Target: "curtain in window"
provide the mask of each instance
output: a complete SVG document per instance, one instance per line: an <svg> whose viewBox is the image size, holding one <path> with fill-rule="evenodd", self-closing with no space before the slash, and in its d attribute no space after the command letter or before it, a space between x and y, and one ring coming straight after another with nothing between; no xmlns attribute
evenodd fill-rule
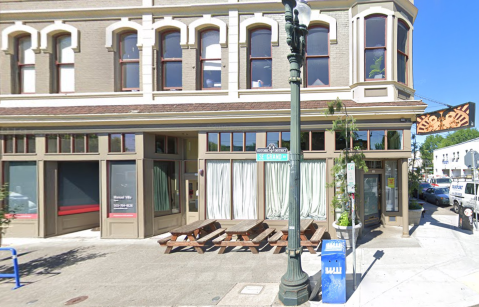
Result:
<svg viewBox="0 0 479 307"><path fill-rule="evenodd" d="M306 160L301 162L301 210L300 212L301 218L311 218L317 220L326 220L326 165L325 161L311 160Z"/></svg>
<svg viewBox="0 0 479 307"><path fill-rule="evenodd" d="M319 160L307 160L301 162L301 207L300 212L301 218L312 218L316 220L326 220L326 165L325 161ZM279 162L269 162L265 164L266 192L266 219L288 219L289 213L289 184L290 172L289 163Z"/></svg>
<svg viewBox="0 0 479 307"><path fill-rule="evenodd" d="M233 201L234 219L257 219L257 164L255 160L250 161L246 160L247 161L233 161Z"/></svg>
<svg viewBox="0 0 479 307"><path fill-rule="evenodd" d="M399 212L398 199L398 179L397 160L385 160L386 176L386 183L387 181L386 190L386 212Z"/></svg>
<svg viewBox="0 0 479 307"><path fill-rule="evenodd" d="M231 219L231 177L230 160L208 160L206 164L207 186L207 218L212 219Z"/></svg>
<svg viewBox="0 0 479 307"><path fill-rule="evenodd" d="M155 162L153 168L154 182L154 207L155 211L167 211L171 209L169 196L168 167L168 162Z"/></svg>
<svg viewBox="0 0 479 307"><path fill-rule="evenodd" d="M288 205L289 201L289 186L290 170L289 163L279 162L265 162L266 198L266 219L287 219L289 215Z"/></svg>

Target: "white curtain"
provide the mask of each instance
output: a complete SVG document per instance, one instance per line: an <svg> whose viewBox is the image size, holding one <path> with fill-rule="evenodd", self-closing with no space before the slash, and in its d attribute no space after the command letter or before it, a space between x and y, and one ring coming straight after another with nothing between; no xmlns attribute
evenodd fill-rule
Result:
<svg viewBox="0 0 479 307"><path fill-rule="evenodd" d="M301 218L312 218L316 220L325 220L327 211L326 200L326 164L324 160L306 160L301 162L301 205L300 212ZM288 219L289 213L289 182L290 172L289 163L279 162L265 162L266 194L266 219Z"/></svg>
<svg viewBox="0 0 479 307"><path fill-rule="evenodd" d="M326 203L326 164L324 160L306 160L301 162L301 210L300 212L301 218L312 218L316 220L325 220L327 208Z"/></svg>
<svg viewBox="0 0 479 307"><path fill-rule="evenodd" d="M257 162L253 160L248 160L240 161L233 161L233 207L234 213L233 215L235 219L257 219Z"/></svg>
<svg viewBox="0 0 479 307"><path fill-rule="evenodd" d="M288 205L289 201L289 186L290 170L289 163L281 162L265 162L265 175L266 187L265 191L266 197L266 219L287 219L289 215Z"/></svg>
<svg viewBox="0 0 479 307"><path fill-rule="evenodd" d="M206 162L207 190L207 218L212 219L231 219L231 179L230 160L209 160Z"/></svg>

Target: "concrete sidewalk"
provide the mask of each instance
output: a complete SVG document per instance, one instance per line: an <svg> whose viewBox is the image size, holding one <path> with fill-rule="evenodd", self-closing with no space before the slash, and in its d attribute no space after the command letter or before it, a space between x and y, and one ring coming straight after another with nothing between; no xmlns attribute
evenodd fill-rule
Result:
<svg viewBox="0 0 479 307"><path fill-rule="evenodd" d="M98 232L86 231L50 239L4 239L4 247L15 247L19 254L22 288L13 291L14 281L10 279L0 279L1 306L63 306L67 304L81 306L282 306L276 299L280 278L286 271L287 258L284 252L275 256L270 246L264 246L259 255L253 255L247 249L229 248L224 255L218 255L216 247L210 247L205 254L200 255L190 248L167 255L163 254L165 248L158 245L155 238L140 240L100 240ZM402 228L394 227L366 229L357 249L357 289L353 292L352 277L352 253L348 252L347 261L348 297L346 306L469 306L479 304L479 234L457 229L457 215L452 214L442 215L439 211L426 208L426 215L419 226L411 228L411 238L401 238ZM312 255L305 251L302 258L303 268L309 275L316 292L321 289L316 282L320 277L321 259L320 254ZM12 260L7 252L0 253L0 272L10 272ZM320 293L304 306L328 305L320 302Z"/></svg>

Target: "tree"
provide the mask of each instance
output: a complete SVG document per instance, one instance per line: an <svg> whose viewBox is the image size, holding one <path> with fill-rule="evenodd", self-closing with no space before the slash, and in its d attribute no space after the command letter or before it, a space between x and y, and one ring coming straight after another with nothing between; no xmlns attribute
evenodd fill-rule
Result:
<svg viewBox="0 0 479 307"><path fill-rule="evenodd" d="M479 138L479 131L473 128L471 128L467 129L459 130L449 134L440 142L439 147L440 148L458 144L472 139Z"/></svg>
<svg viewBox="0 0 479 307"><path fill-rule="evenodd" d="M421 145L419 149L423 161L423 165L432 165L433 163L433 150L440 148L440 143L442 142L444 138L440 135L428 135L425 140Z"/></svg>

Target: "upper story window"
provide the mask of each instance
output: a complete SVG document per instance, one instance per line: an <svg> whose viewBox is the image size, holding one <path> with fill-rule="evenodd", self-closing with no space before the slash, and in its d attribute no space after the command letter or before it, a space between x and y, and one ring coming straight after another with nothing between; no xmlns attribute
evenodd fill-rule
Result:
<svg viewBox="0 0 479 307"><path fill-rule="evenodd" d="M124 134L118 133L120 134L110 134L109 137L109 152L135 152L135 134L131 133L122 133Z"/></svg>
<svg viewBox="0 0 479 307"><path fill-rule="evenodd" d="M219 42L219 30L206 30L200 33L200 61L201 71L202 89L221 89L221 46Z"/></svg>
<svg viewBox="0 0 479 307"><path fill-rule="evenodd" d="M207 151L223 151L230 152L232 151L237 152L246 151L244 152L253 151L253 153L256 149L256 132L233 132L219 133L213 132L215 133L207 133L208 141L208 147Z"/></svg>
<svg viewBox="0 0 479 307"><path fill-rule="evenodd" d="M366 29L365 34L365 80L384 80L385 76L386 38L386 16L374 16L366 19L365 22Z"/></svg>
<svg viewBox="0 0 479 307"><path fill-rule="evenodd" d="M397 81L402 83L407 84L407 75L408 53L408 27L401 21L398 22L397 43Z"/></svg>
<svg viewBox="0 0 479 307"><path fill-rule="evenodd" d="M55 61L56 69L55 76L56 82L55 82L57 89L56 91L60 93L65 93L74 92L75 90L74 56L74 52L71 47L71 35L61 35L56 38Z"/></svg>
<svg viewBox="0 0 479 307"><path fill-rule="evenodd" d="M97 134L62 134L58 135L54 134L49 134L51 135L46 135L46 152L49 153L98 153L98 138Z"/></svg>
<svg viewBox="0 0 479 307"><path fill-rule="evenodd" d="M160 49L161 69L161 77L162 83L160 87L163 90L182 90L182 50L180 44L180 34L179 30L174 32L164 32L159 34L160 38L159 40L161 45Z"/></svg>
<svg viewBox="0 0 479 307"><path fill-rule="evenodd" d="M305 78L307 81L307 87L325 86L329 86L329 29L322 26L317 26L309 29L306 42L306 51Z"/></svg>
<svg viewBox="0 0 479 307"><path fill-rule="evenodd" d="M140 88L139 83L140 79L139 62L139 50L137 46L137 33L133 32L128 32L120 35L120 41L119 39L120 46L119 63L119 67L121 78L121 91L138 91Z"/></svg>
<svg viewBox="0 0 479 307"><path fill-rule="evenodd" d="M16 43L16 56L18 76L18 92L23 94L24 93L35 93L35 54L32 48L31 39L31 35L23 36L17 38Z"/></svg>
<svg viewBox="0 0 479 307"><path fill-rule="evenodd" d="M36 153L35 135L4 135L4 153Z"/></svg>
<svg viewBox="0 0 479 307"><path fill-rule="evenodd" d="M271 29L257 29L250 32L250 52L249 56L250 62L250 70L251 88L272 87L272 60L271 37Z"/></svg>

